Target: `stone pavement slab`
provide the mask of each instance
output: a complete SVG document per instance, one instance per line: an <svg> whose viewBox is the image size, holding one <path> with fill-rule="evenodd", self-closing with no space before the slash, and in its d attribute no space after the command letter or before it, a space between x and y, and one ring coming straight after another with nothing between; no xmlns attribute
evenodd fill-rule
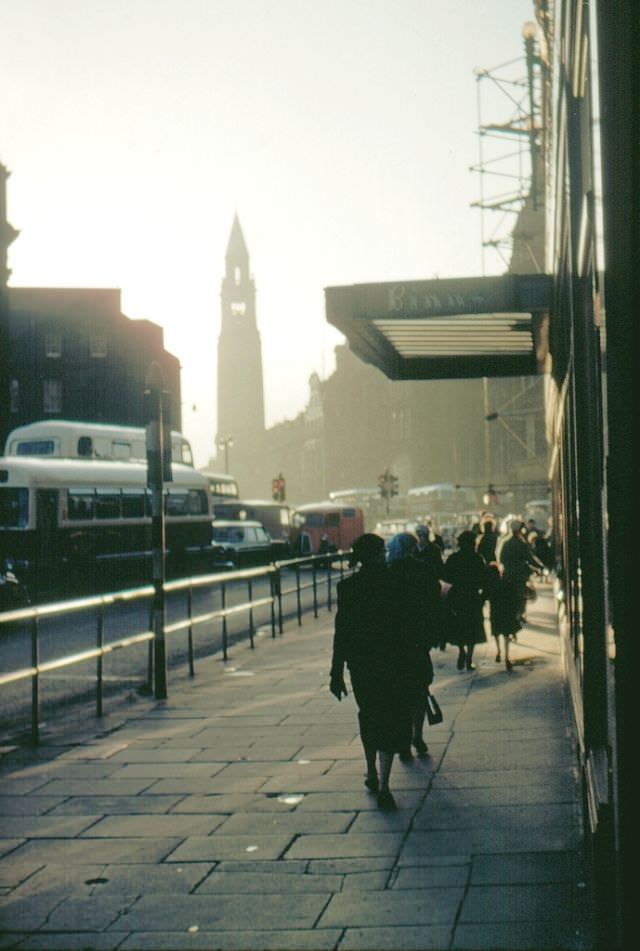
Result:
<svg viewBox="0 0 640 951"><path fill-rule="evenodd" d="M7 749L0 760L0 948L126 951L221 948L230 951L446 949L592 951L588 878L582 864L581 804L562 676L560 644L553 632L551 596L542 587L529 615L535 627L519 634L513 674L494 663L492 644L476 649L476 672L456 671L454 650L434 651L434 691L445 713L444 723L424 731L431 755L394 765L390 779L399 809L385 814L363 784L364 767L352 694L338 704L327 690L334 617L328 612L279 637L258 639L254 650L239 644L226 664L217 656L199 660L195 679L171 669L167 701L142 700L100 723L77 724L67 735L47 734L40 750Z"/></svg>

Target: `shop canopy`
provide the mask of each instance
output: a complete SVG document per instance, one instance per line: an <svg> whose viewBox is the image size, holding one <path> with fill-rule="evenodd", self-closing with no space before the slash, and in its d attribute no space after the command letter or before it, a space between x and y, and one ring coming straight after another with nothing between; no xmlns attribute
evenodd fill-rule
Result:
<svg viewBox="0 0 640 951"><path fill-rule="evenodd" d="M550 276L542 274L507 274L499 276L351 285L325 288L326 316L328 321L346 336L351 349L360 359L379 368L391 379L402 380L519 376L535 375L546 371L548 358L548 323L552 286Z"/></svg>

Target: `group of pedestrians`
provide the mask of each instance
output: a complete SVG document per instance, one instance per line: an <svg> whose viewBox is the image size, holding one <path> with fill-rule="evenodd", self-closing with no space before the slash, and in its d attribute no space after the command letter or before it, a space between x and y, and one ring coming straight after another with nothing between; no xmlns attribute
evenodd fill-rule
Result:
<svg viewBox="0 0 640 951"><path fill-rule="evenodd" d="M512 520L509 539L501 541L490 518L485 520L479 533L466 529L457 536L457 550L444 558L444 544L432 526L419 526L415 532L400 532L386 545L380 535L365 533L353 543L353 558L358 570L339 582L329 689L338 700L347 695L345 672L346 665L358 710L359 730L366 763L365 786L376 795L380 808L387 810L397 807L388 783L395 754L406 763L415 755L429 755L423 732L429 692L434 676L430 650L452 644L458 648L457 670L474 670L473 656L476 645L485 642L484 603L489 602L491 631L497 646L496 662L501 661L504 652L506 670L512 671L508 644L523 624L528 581L532 572L542 570L543 563L525 537L521 520Z"/></svg>

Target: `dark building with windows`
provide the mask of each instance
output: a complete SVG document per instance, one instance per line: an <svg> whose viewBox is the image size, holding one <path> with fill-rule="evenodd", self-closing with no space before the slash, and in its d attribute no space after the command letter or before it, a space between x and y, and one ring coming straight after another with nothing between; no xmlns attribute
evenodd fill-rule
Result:
<svg viewBox="0 0 640 951"><path fill-rule="evenodd" d="M120 289L40 288L10 288L6 289L7 306L2 316L3 377L6 393L0 405L0 439L4 440L11 429L38 419L61 418L144 426L143 394L148 366L155 361L161 366L170 400L171 426L181 429L180 365L178 359L164 349L162 328L147 320L131 320L122 313Z"/></svg>

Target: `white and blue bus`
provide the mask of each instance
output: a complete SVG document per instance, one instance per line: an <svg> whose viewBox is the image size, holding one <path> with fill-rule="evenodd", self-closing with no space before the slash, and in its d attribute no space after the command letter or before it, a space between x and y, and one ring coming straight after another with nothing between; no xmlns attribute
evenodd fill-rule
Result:
<svg viewBox="0 0 640 951"><path fill-rule="evenodd" d="M44 456L51 458L85 459L140 462L146 462L146 433L144 428L101 423L58 419L36 421L16 428L10 432L5 442L4 455L25 457ZM190 442L184 435L176 431L171 431L172 461L193 467L193 457Z"/></svg>
<svg viewBox="0 0 640 951"><path fill-rule="evenodd" d="M104 590L121 582L144 583L151 579L151 498L147 483L147 467L144 463L54 458L33 455L0 457L0 559L11 559L15 571L33 596L40 598L78 592ZM172 467L173 481L164 486L167 576L210 570L212 563L210 494L207 478L189 466L175 462Z"/></svg>

